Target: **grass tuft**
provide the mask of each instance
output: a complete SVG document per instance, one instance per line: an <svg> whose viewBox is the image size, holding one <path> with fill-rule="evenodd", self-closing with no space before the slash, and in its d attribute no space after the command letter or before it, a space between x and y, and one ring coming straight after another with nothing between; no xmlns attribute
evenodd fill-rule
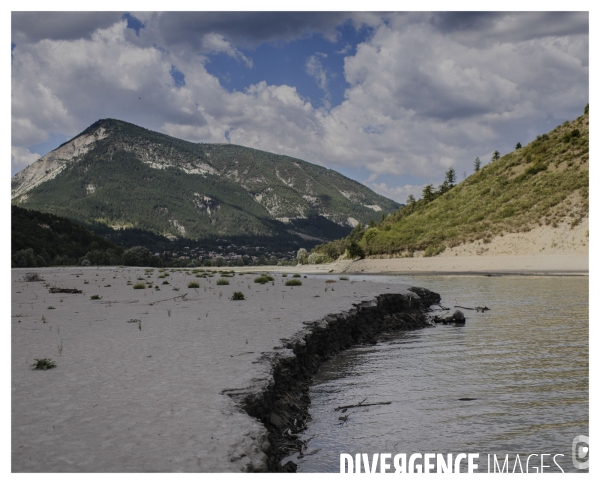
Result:
<svg viewBox="0 0 600 484"><path fill-rule="evenodd" d="M270 276L266 274L264 274L260 276L255 278L254 281L256 283L264 284L271 281L274 281L273 277Z"/></svg>
<svg viewBox="0 0 600 484"><path fill-rule="evenodd" d="M231 300L244 300L246 299L242 291L237 291L235 292L234 292L231 298Z"/></svg>
<svg viewBox="0 0 600 484"><path fill-rule="evenodd" d="M140 282L133 285L133 289L144 289L146 288L146 284L142 282Z"/></svg>
<svg viewBox="0 0 600 484"><path fill-rule="evenodd" d="M53 360L49 358L42 358L40 359L34 359L35 363L31 365L31 369L34 370L46 370L57 367L56 362Z"/></svg>
<svg viewBox="0 0 600 484"><path fill-rule="evenodd" d="M290 279L285 281L285 286L300 286L302 285L302 281L298 279Z"/></svg>

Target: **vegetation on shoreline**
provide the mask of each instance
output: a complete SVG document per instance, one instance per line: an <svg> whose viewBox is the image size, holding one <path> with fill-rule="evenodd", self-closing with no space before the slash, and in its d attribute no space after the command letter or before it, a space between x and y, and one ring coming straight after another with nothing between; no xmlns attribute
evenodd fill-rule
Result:
<svg viewBox="0 0 600 484"><path fill-rule="evenodd" d="M523 148L518 143L515 151L502 157L496 152L491 162L455 186L447 183L435 191L428 184L420 201L410 197L406 205L380 222L368 226L358 225L346 238L319 245L312 252L333 261L342 255L351 258L382 255L412 257L415 251L424 251L424 256L435 256L449 247L480 240L488 244L493 237L507 233L526 232L538 225L550 225L556 228L561 222L569 221L573 227L589 214L589 116L587 105L584 115L571 122L566 122L549 133L541 136Z"/></svg>

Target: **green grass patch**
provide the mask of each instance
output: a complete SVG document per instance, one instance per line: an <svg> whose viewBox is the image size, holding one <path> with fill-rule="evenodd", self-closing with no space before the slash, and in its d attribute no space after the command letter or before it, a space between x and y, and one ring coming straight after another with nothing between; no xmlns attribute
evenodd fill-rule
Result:
<svg viewBox="0 0 600 484"><path fill-rule="evenodd" d="M133 289L146 289L146 284L142 282L140 282L133 285Z"/></svg>
<svg viewBox="0 0 600 484"><path fill-rule="evenodd" d="M298 279L290 279L285 281L285 286L300 286L302 285L302 281Z"/></svg>
<svg viewBox="0 0 600 484"><path fill-rule="evenodd" d="M264 284L268 282L274 281L274 278L268 275L264 274L260 276L259 276L254 279L254 282L257 283Z"/></svg>

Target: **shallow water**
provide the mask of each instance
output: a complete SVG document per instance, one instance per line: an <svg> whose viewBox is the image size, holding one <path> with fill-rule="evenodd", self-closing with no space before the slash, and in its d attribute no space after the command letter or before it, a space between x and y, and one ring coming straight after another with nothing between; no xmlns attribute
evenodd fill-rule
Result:
<svg viewBox="0 0 600 484"><path fill-rule="evenodd" d="M373 280L389 282L391 292L395 283L406 283L427 288L441 294L443 306L488 306L493 310L483 313L466 310L467 324L463 327L441 325L417 331L399 333L394 338L378 344L350 349L322 366L315 378L311 390L311 423L301 438L311 439L305 457L297 459L298 472L340 472L340 453L356 454L401 453L479 453L479 472L488 472L487 454L495 454L502 465L505 455L509 454L509 470L513 468L515 454L519 454L524 471L527 455L547 453L544 472L561 472L551 458L557 453L556 462L565 472L576 472L571 459L572 440L579 434L589 435L588 306L588 277L351 276L351 280ZM359 403L366 398L368 402L392 401L390 405L348 409L346 423L339 421L341 413L334 410L338 406ZM532 457L529 471L539 464L539 457ZM459 398L476 398L470 402Z"/></svg>

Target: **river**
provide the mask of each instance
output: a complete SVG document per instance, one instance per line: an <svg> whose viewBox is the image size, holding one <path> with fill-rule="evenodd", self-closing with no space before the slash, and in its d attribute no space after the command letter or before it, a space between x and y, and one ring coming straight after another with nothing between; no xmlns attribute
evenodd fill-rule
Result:
<svg viewBox="0 0 600 484"><path fill-rule="evenodd" d="M520 472L519 466L513 467L517 453L525 472L527 455L538 454L529 462L529 473L540 467L539 454L547 454L544 472L576 472L571 455L573 439L579 435L589 435L589 388L588 277L520 276L350 276L351 280L370 280L388 282L391 292L395 283L411 284L438 292L442 297L441 304L454 310L454 306L486 306L492 309L484 313L463 309L468 321L464 327L441 325L416 331L399 333L381 343L352 348L321 366L311 388L311 421L301 439L310 439L304 457L292 456L300 472L340 472L340 454L389 454L440 453L480 453L478 472L488 472L488 455L496 456L501 465L508 454L508 468ZM392 404L350 409L344 414L333 409L339 406L390 401ZM345 423L338 418L348 415Z"/></svg>

